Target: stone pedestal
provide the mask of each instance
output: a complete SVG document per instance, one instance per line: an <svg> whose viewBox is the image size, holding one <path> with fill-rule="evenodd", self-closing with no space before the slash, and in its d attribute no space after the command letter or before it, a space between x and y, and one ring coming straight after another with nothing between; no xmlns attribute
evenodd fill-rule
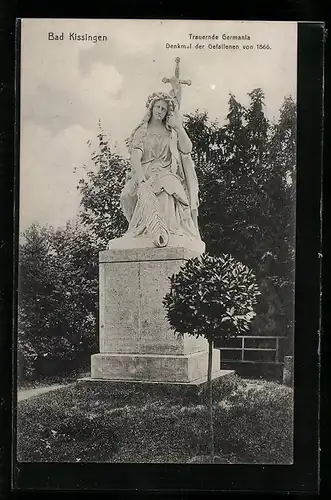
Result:
<svg viewBox="0 0 331 500"><path fill-rule="evenodd" d="M101 380L177 383L191 383L205 380L207 375L208 343L204 338L197 339L190 336L178 337L170 327L162 301L170 286L169 277L178 271L186 260L199 254L193 251L179 247L155 248L113 249L100 252L99 259L100 325L99 339L99 353L92 356L91 363L91 378ZM213 359L213 376L220 374L220 352L214 348Z"/></svg>

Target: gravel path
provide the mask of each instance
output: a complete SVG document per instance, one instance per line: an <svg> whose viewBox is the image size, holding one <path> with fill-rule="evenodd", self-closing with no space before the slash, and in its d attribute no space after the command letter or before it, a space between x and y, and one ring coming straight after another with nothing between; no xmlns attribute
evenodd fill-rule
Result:
<svg viewBox="0 0 331 500"><path fill-rule="evenodd" d="M72 385L70 384L56 384L52 385L43 387L39 387L30 389L19 390L17 394L17 396L18 402L23 400L28 399L34 396L54 390L67 386Z"/></svg>

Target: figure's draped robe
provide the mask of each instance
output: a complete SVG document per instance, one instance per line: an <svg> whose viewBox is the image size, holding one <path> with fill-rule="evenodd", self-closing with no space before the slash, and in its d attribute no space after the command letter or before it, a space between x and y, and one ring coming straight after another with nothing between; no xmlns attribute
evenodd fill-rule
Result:
<svg viewBox="0 0 331 500"><path fill-rule="evenodd" d="M147 182L157 197L161 212L165 220L169 233L177 235L184 235L192 240L200 237L197 226L192 217L192 211L196 211L198 207L198 184L193 161L190 154L185 154L179 151L177 143L177 132L165 130L161 133L148 132L147 127L142 127L136 131L133 139L132 150L136 148L142 151L141 165ZM138 185L132 168L128 173L124 188L121 194L121 207L129 223L128 235L137 236L146 233L146 228L140 218L136 216L135 210L139 209L138 204Z"/></svg>

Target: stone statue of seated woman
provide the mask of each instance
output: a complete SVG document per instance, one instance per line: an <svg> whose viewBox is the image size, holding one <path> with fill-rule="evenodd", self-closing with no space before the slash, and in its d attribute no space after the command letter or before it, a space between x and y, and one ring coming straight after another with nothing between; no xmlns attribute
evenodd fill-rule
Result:
<svg viewBox="0 0 331 500"><path fill-rule="evenodd" d="M191 157L192 145L183 125L176 96L176 88L174 84L170 94L162 92L154 93L149 96L146 104L147 112L126 142L130 153L131 164L120 199L121 207L130 226L124 236L110 241L109 248L129 248L179 246L202 252L206 246L201 239L198 226L198 182L193 161Z"/></svg>

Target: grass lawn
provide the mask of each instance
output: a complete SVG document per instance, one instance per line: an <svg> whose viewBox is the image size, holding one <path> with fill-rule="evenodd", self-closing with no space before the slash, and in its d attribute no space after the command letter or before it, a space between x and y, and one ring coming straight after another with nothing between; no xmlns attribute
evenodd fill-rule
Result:
<svg viewBox="0 0 331 500"><path fill-rule="evenodd" d="M184 402L178 397L159 397L146 391L130 388L120 392L108 391L92 386L74 384L18 403L17 414L18 461L59 462L133 462L193 463L208 454L207 408L203 402ZM215 449L221 461L229 463L265 463L292 464L292 404L293 392L291 388L273 382L244 380L235 378L221 395L216 393L214 399Z"/></svg>

